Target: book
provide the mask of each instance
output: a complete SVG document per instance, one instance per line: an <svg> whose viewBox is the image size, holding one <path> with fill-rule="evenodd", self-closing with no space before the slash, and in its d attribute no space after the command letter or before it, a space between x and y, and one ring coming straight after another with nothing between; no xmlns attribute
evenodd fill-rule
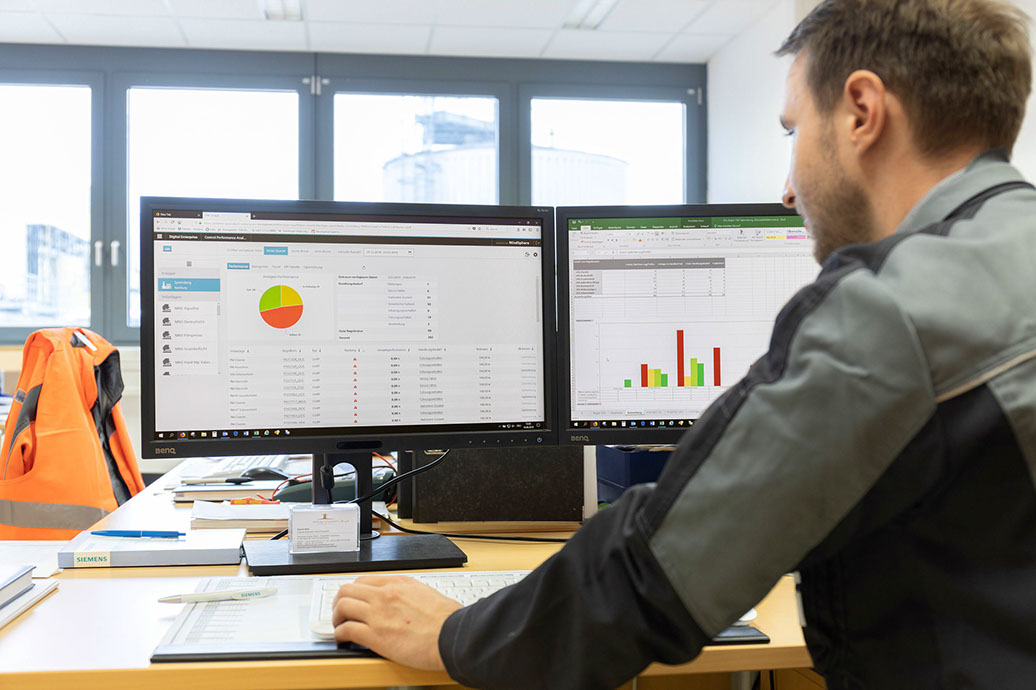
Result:
<svg viewBox="0 0 1036 690"><path fill-rule="evenodd" d="M0 628L6 625L53 591L58 587L57 579L41 581L36 583L30 583L30 588L0 608Z"/></svg>
<svg viewBox="0 0 1036 690"><path fill-rule="evenodd" d="M0 565L0 607L2 607L32 587L32 572L35 566L29 565Z"/></svg>
<svg viewBox="0 0 1036 690"><path fill-rule="evenodd" d="M203 565L238 564L241 559L240 549L245 533L245 529L216 529L212 530L190 530L180 539L110 537L94 535L87 531L79 532L58 554L58 565L63 568L92 567Z"/></svg>
<svg viewBox="0 0 1036 690"><path fill-rule="evenodd" d="M252 505L233 505L226 501L222 502L195 501L191 515L191 529L238 528L245 528L247 533L274 533L288 528L291 503ZM376 512L386 512L384 502L377 501L372 504ZM372 524L376 527L380 525L380 520L374 516Z"/></svg>
<svg viewBox="0 0 1036 690"><path fill-rule="evenodd" d="M196 500L209 501L219 501L245 497L257 494L265 498L271 498L277 487L282 484L282 480L270 480L266 481L254 481L247 484L235 485L217 484L181 485L173 488L173 502L192 502Z"/></svg>
<svg viewBox="0 0 1036 690"><path fill-rule="evenodd" d="M248 533L261 532L277 532L288 528L290 504L233 505L225 502L219 503L206 501L196 501L192 509L191 518L191 529L231 528L244 528Z"/></svg>

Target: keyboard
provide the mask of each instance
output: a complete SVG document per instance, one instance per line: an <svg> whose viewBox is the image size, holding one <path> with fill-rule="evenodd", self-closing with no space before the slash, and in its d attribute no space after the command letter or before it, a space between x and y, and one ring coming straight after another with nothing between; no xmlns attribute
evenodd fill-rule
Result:
<svg viewBox="0 0 1036 690"><path fill-rule="evenodd" d="M216 458L202 458L192 459L181 472L181 476L193 478L212 478L217 479L240 476L244 471L256 467L270 467L284 471L289 474L309 473L311 466L310 456L288 455L257 455L253 456L240 456ZM287 469L292 466L292 470Z"/></svg>
<svg viewBox="0 0 1036 690"><path fill-rule="evenodd" d="M507 586L519 581L531 571L525 571L469 571L434 573L416 573L409 576L430 586L446 596L458 601L465 607ZM310 628L313 634L322 639L331 639L335 635L331 617L334 598L340 586L354 581L358 576L351 577L315 578L313 583L309 616Z"/></svg>
<svg viewBox="0 0 1036 690"><path fill-rule="evenodd" d="M446 596L467 606L505 587L518 582L531 571L467 571L432 573L415 573L408 576L430 586ZM353 582L358 576L349 577L315 578L312 585L309 617L310 631L320 639L333 639L334 627L332 621L332 608L335 596L342 585ZM748 626L756 617L758 612L752 607L732 627Z"/></svg>

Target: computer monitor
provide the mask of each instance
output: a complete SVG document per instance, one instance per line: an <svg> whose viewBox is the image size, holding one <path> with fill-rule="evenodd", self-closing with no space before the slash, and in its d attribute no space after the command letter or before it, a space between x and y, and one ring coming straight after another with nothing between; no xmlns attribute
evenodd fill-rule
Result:
<svg viewBox="0 0 1036 690"><path fill-rule="evenodd" d="M559 319L559 434L563 444L663 444L676 442L709 405L746 374L751 363L765 353L778 311L797 290L813 280L819 271L801 218L779 204L594 207L557 208Z"/></svg>
<svg viewBox="0 0 1036 690"><path fill-rule="evenodd" d="M553 392L555 339L553 213L551 208L145 197L141 201L141 250L142 443L144 457L314 453L314 470L345 460L356 467L358 494L369 488L371 451L556 444ZM328 500L314 480L314 502ZM363 518L369 531L369 504Z"/></svg>

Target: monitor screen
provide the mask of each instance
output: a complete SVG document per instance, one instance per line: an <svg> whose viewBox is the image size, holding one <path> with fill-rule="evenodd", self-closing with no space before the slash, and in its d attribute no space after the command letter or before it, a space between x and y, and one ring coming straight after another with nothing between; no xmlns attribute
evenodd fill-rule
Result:
<svg viewBox="0 0 1036 690"><path fill-rule="evenodd" d="M605 444L642 444L675 442L709 405L746 374L751 364L766 351L776 314L798 289L812 281L819 272L801 217L777 204L558 208L560 431L562 443Z"/></svg>
<svg viewBox="0 0 1036 690"><path fill-rule="evenodd" d="M332 453L345 450L439 448L556 443L552 397L555 332L553 280L553 212L548 208L155 198L142 198L142 295L143 443L145 456L241 455L268 452Z"/></svg>

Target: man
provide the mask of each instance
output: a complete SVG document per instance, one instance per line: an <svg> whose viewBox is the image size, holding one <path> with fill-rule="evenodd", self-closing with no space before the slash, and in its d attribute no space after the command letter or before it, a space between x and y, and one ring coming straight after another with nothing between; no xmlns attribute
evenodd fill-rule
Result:
<svg viewBox="0 0 1036 690"><path fill-rule="evenodd" d="M769 352L686 435L656 487L638 487L583 526L559 553L518 584L466 608L406 578L368 578L342 588L335 605L336 638L360 642L391 659L426 668L445 668L458 682L479 687L615 687L653 661L684 663L767 592L783 573L799 570L807 645L829 688L1015 688L1036 684L1036 194L1007 162L1031 86L1031 60L1024 16L1008 4L989 0L826 0L797 27L778 53L793 55L781 121L793 137L793 160L783 201L801 212L814 237L822 275L792 299L777 319Z"/></svg>

